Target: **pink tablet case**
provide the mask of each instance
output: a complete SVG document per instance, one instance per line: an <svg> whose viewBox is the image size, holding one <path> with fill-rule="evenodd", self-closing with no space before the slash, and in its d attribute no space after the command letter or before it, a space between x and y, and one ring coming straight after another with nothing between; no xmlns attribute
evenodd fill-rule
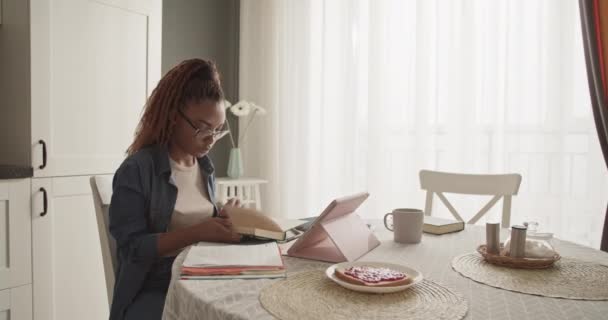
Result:
<svg viewBox="0 0 608 320"><path fill-rule="evenodd" d="M332 262L354 261L378 246L380 242L355 211L369 196L368 192L334 200L314 222L310 229L296 240L287 253L290 256Z"/></svg>

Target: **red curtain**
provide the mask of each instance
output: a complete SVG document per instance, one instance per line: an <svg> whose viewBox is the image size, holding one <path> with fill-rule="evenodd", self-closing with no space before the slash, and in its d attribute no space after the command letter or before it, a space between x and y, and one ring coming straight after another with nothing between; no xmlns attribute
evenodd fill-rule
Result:
<svg viewBox="0 0 608 320"><path fill-rule="evenodd" d="M605 161L608 168L608 75L608 0L579 0L579 4L587 70L588 80L594 117L600 143ZM608 208L607 206L605 217L603 233L601 243L601 250L608 252Z"/></svg>
<svg viewBox="0 0 608 320"><path fill-rule="evenodd" d="M603 87L604 100L608 95L608 84L607 80L608 72L608 21L607 13L608 7L608 0L593 0L594 28L596 32L595 36L598 49L598 56L601 75L601 79ZM606 107L605 103L604 107Z"/></svg>

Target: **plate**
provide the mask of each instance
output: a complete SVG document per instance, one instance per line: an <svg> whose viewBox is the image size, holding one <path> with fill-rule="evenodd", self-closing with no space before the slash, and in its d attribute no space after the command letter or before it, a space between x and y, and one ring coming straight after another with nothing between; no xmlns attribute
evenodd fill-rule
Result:
<svg viewBox="0 0 608 320"><path fill-rule="evenodd" d="M415 285L423 280L423 276L422 273L414 269L403 265L381 262L366 262L360 261L358 262L346 262L333 265L326 269L326 276L333 281L343 287L355 291L371 293L391 293L405 290ZM335 268L348 268L354 266L361 266L380 267L387 268L407 274L412 279L411 283L399 286L381 287L377 287L353 284L339 279L335 274Z"/></svg>

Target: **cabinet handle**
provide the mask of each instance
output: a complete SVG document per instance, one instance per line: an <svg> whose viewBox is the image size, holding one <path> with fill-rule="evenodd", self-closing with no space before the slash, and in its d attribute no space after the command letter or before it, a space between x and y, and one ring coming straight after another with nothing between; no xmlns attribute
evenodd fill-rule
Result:
<svg viewBox="0 0 608 320"><path fill-rule="evenodd" d="M42 187L38 190L42 192L43 192L43 212L40 213L40 216L43 217L47 214L48 204L47 192L45 188Z"/></svg>
<svg viewBox="0 0 608 320"><path fill-rule="evenodd" d="M42 165L39 166L39 169L43 169L46 167L47 161L47 152L46 145L45 141L41 139L40 141L39 139L39 144L42 144L43 150L43 161Z"/></svg>

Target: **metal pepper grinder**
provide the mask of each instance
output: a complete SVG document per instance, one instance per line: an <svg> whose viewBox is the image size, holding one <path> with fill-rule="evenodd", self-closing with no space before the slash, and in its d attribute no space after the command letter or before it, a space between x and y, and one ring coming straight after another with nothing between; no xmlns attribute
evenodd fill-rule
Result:
<svg viewBox="0 0 608 320"><path fill-rule="evenodd" d="M525 258L525 251L526 239L527 227L519 225L514 225L511 232L510 247L510 256L516 258Z"/></svg>
<svg viewBox="0 0 608 320"><path fill-rule="evenodd" d="M486 223L486 249L487 253L496 255L500 253L500 241L499 237L500 233L500 223Z"/></svg>

